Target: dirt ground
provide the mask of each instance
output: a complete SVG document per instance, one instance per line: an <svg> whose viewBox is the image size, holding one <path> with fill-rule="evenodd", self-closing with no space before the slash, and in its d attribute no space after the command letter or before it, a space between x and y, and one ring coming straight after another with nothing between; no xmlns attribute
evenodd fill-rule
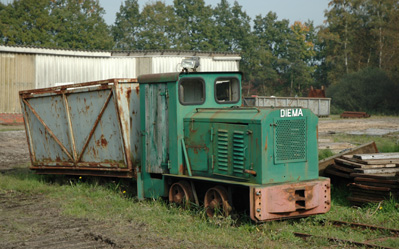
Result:
<svg viewBox="0 0 399 249"><path fill-rule="evenodd" d="M355 134L359 135L363 134L372 135L386 135L386 134L399 131L399 117L375 117L377 118L341 119L337 119L333 120L330 118L323 118L319 119L319 135L323 135L326 133L332 133L330 132L340 133Z"/></svg>
<svg viewBox="0 0 399 249"><path fill-rule="evenodd" d="M27 143L26 135L24 130L24 126L10 126L0 125L0 170L12 169L18 166L22 166L28 162L29 162L29 153Z"/></svg>
<svg viewBox="0 0 399 249"><path fill-rule="evenodd" d="M345 142L334 142L331 135L341 133L345 134L379 136L386 135L399 132L399 117L370 117L372 118L360 119L339 119L323 118L319 119L319 124L318 128L319 134L319 138L318 143L319 149L330 149L334 153L338 153L344 150L356 147L357 145Z"/></svg>
<svg viewBox="0 0 399 249"><path fill-rule="evenodd" d="M66 248L80 249L87 248L189 248L194 246L188 241L184 240L177 241L169 238L163 238L151 232L145 224L135 224L127 221L122 224L116 223L107 223L91 220L68 217L62 214L58 204L51 202L42 195L25 195L12 191L5 193L0 193L0 248L4 249L35 248L51 248L55 249ZM11 172L27 172L30 163L29 154L25 132L23 126L8 126L0 125L0 174L7 174Z"/></svg>
<svg viewBox="0 0 399 249"><path fill-rule="evenodd" d="M127 222L123 224L110 224L92 220L72 218L62 215L56 203L52 203L43 196L39 195L22 195L16 192L0 193L0 248L125 248L158 248L193 247L189 242L176 241L166 238L158 238L147 229L145 224L134 224ZM354 146L347 143L335 143L329 139L328 135L336 133L382 135L399 131L399 118L387 117L383 118L355 119L336 120L329 118L319 119L319 147L340 150ZM27 170L30 161L26 137L22 126L8 126L0 125L0 173L5 174L11 170Z"/></svg>

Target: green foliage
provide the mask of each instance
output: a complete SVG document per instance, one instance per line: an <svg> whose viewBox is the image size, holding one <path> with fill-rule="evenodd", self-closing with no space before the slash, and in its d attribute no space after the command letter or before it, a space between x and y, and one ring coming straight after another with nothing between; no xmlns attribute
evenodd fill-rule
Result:
<svg viewBox="0 0 399 249"><path fill-rule="evenodd" d="M368 0L364 1L350 0L332 0L329 4L329 9L326 13L326 26L322 27L319 33L320 44L323 48L323 57L322 64L320 68L323 72L326 85L335 84L340 81L342 76L346 74L356 72L368 67L375 67L383 70L387 72L392 72L397 71L399 59L398 53L399 43L398 37L399 11L397 7L397 1L391 0L384 1Z"/></svg>
<svg viewBox="0 0 399 249"><path fill-rule="evenodd" d="M115 25L112 26L112 34L114 38L116 48L125 50L132 49L137 49L137 34L139 31L139 22L140 18L139 14L139 6L137 0L126 0L123 5L122 3L119 11L116 15Z"/></svg>
<svg viewBox="0 0 399 249"><path fill-rule="evenodd" d="M399 152L399 144L395 143L396 144L384 144L379 147L379 151L382 153L397 152Z"/></svg>
<svg viewBox="0 0 399 249"><path fill-rule="evenodd" d="M248 45L250 37L250 17L243 11L241 6L235 1L232 7L227 0L221 0L219 4L215 7L213 11L214 27L215 30L212 39L213 46L215 51L230 51L239 52L244 50L244 47L248 49Z"/></svg>
<svg viewBox="0 0 399 249"><path fill-rule="evenodd" d="M98 1L92 0L78 1L80 0L57 0L51 5L52 15L56 20L55 24L56 28L54 35L54 40L55 46L64 48L85 49L98 49L105 50L113 48L113 40L110 34L110 31L102 16L104 12L103 8L99 5Z"/></svg>
<svg viewBox="0 0 399 249"><path fill-rule="evenodd" d="M174 43L177 49L187 50L208 51L213 51L213 45L210 41L215 34L214 23L212 19L212 9L210 5L205 5L204 0L174 0L174 13L176 17L177 30Z"/></svg>
<svg viewBox="0 0 399 249"><path fill-rule="evenodd" d="M336 108L351 111L363 111L374 114L375 113L384 113L386 114L399 113L399 103L396 94L399 90L398 86L388 76L384 71L374 68L367 68L358 72L345 75L339 83L332 86L328 89L327 93L332 99L332 103Z"/></svg>
<svg viewBox="0 0 399 249"><path fill-rule="evenodd" d="M301 96L305 94L309 85L313 82L312 75L315 69L312 62L316 54L314 50L314 42L315 30L312 23L304 23L296 22L290 26L289 21L285 19L280 21L275 13L270 12L265 16L258 15L254 21L254 29L252 33L251 41L245 49L243 53L244 64L242 67L244 72L249 74L249 80L252 88L256 88L255 94L262 95L277 95L292 96L296 95Z"/></svg>
<svg viewBox="0 0 399 249"><path fill-rule="evenodd" d="M52 44L52 34L55 28L54 23L55 19L51 14L51 8L48 0L43 0L35 1L33 0L22 0L18 1L15 1L5 6L0 7L0 22L1 36L0 43L8 45L23 45L44 46L48 46Z"/></svg>
<svg viewBox="0 0 399 249"><path fill-rule="evenodd" d="M162 2L158 1L153 4L149 4L145 5L140 15L139 25L140 31L137 35L137 49L169 49L176 43L173 43L174 35L178 27L175 16L173 12L174 11L172 6L168 6Z"/></svg>
<svg viewBox="0 0 399 249"><path fill-rule="evenodd" d="M335 154L329 149L321 149L323 150L319 150L318 159L319 160L321 160L332 156Z"/></svg>
<svg viewBox="0 0 399 249"><path fill-rule="evenodd" d="M100 6L98 1L92 0L79 1L77 0L56 0L52 1L44 0L35 1L31 0L17 0L5 6L0 6L0 44L11 45L23 45L49 47L84 49L111 49L113 45L112 37L110 36L110 32L102 17L104 11Z"/></svg>
<svg viewBox="0 0 399 249"><path fill-rule="evenodd" d="M338 113L343 110L369 110L373 113L396 113L399 101L395 100L399 87L399 10L397 1L391 0L382 1L372 0L331 0L325 15L326 20L324 25L315 28L312 22L304 23L280 19L272 12L257 16L252 20L236 1L232 4L226 0L220 0L216 6L206 5L205 0L174 0L171 6L162 1L151 1L140 8L137 0L125 0L121 5L114 24L110 28L105 24L103 18L104 11L96 0L53 0L17 0L7 4L0 4L0 44L13 45L27 45L81 49L160 50L184 50L230 52L239 52L242 57L240 68L246 75L244 82L244 94L287 96L306 96L310 85L317 86L331 86L332 112ZM381 72L377 72L367 68L378 68ZM361 91L356 96L354 91Z"/></svg>

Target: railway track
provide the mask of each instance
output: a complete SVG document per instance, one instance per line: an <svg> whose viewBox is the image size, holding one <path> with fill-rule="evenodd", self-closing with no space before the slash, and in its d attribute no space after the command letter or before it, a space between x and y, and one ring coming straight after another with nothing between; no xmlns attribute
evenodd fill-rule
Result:
<svg viewBox="0 0 399 249"><path fill-rule="evenodd" d="M389 236L377 238L377 239L368 240L363 242L355 241L348 239L343 239L310 234L297 232L294 233L295 236L306 240L310 238L314 238L325 239L331 242L336 243L342 243L350 245L368 248L378 248L395 249L392 247L387 247L375 244L375 242L379 242L394 238L399 238L399 229L393 229L382 227L372 225L348 222L342 221L338 221L332 220L334 221L329 221L329 225L330 224L337 227L341 227L345 226L350 227L356 229L370 230L375 231L379 231L389 235ZM325 224L327 223L322 223Z"/></svg>

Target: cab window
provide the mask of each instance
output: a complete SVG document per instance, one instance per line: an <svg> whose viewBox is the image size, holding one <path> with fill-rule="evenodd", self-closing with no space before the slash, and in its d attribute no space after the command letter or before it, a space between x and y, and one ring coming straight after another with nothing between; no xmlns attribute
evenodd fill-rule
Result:
<svg viewBox="0 0 399 249"><path fill-rule="evenodd" d="M240 91L239 80L236 78L217 78L215 82L215 96L216 102L221 103L234 103L239 101L240 95Z"/></svg>
<svg viewBox="0 0 399 249"><path fill-rule="evenodd" d="M203 79L201 78L184 78L180 80L179 85L179 100L181 104L186 105L194 105L203 104L205 100L205 84Z"/></svg>

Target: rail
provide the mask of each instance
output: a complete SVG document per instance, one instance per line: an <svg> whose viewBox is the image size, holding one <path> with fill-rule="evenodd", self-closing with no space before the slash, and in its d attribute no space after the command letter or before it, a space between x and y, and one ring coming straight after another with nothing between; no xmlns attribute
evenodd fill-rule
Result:
<svg viewBox="0 0 399 249"><path fill-rule="evenodd" d="M377 248L394 249L390 247L386 247L370 243L372 241L381 241L386 240L392 238L399 238L399 229L394 229L359 223L355 223L343 221L332 220L322 223L325 224L328 222L334 226L338 227L345 226L349 226L355 228L364 229L389 233L389 234L393 236L386 237L382 237L377 239L372 240L368 240L364 242L355 241L347 239L343 239L310 234L298 232L294 232L294 235L305 240L309 238L325 239L331 242L336 243L344 243L352 245L357 246L368 248Z"/></svg>

